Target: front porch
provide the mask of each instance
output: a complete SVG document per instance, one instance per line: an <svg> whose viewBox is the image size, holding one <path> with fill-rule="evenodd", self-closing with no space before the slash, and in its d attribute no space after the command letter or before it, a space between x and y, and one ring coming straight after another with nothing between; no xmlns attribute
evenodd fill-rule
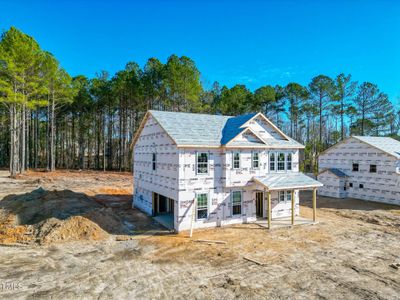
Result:
<svg viewBox="0 0 400 300"><path fill-rule="evenodd" d="M256 211L258 216L264 216L264 219L258 219L255 223L270 229L299 225L306 225L316 223L316 212L317 188L322 186L321 183L301 173L283 173L281 174L276 174L266 177L254 177L253 181L256 188ZM296 215L296 192L301 190L312 190L313 194L312 200L313 214L313 219L309 220ZM275 203L276 206L281 200L285 202L290 201L290 216L278 217L272 218L272 211L273 207L272 202L272 193L279 196ZM260 203L265 203L266 209L257 207Z"/></svg>
<svg viewBox="0 0 400 300"><path fill-rule="evenodd" d="M316 221L298 216L294 216L294 222L292 222L292 218L290 217L286 217L276 218L272 219L271 226L270 228L268 224L268 220L263 218L259 218L253 223L263 227L269 229L275 229L289 228L295 226L299 226L312 225L318 223Z"/></svg>

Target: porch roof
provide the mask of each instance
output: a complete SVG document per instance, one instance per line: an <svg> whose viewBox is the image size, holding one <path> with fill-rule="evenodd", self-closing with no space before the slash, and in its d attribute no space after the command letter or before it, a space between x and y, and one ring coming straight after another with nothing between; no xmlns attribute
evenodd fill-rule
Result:
<svg viewBox="0 0 400 300"><path fill-rule="evenodd" d="M307 189L321 187L324 185L322 183L304 174L299 172L300 173L293 173L269 174L265 177L253 177L253 181L264 186L270 191L274 190L299 189Z"/></svg>

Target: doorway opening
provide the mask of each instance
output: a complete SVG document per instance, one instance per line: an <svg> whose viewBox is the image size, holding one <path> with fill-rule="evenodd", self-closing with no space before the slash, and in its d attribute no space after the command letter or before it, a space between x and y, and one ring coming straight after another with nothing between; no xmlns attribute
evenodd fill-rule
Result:
<svg viewBox="0 0 400 300"><path fill-rule="evenodd" d="M169 228L170 229L174 229L174 211L175 203L174 199L169 198L163 195L153 192L153 198L152 196L153 202L153 215L155 219L155 220L165 227Z"/></svg>
<svg viewBox="0 0 400 300"><path fill-rule="evenodd" d="M263 199L264 193L262 192L256 192L256 216L262 219L264 210L263 207Z"/></svg>

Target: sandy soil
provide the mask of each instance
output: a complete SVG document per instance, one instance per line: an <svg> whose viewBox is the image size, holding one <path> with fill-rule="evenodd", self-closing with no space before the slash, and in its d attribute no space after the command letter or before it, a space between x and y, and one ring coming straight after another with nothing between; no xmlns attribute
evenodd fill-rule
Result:
<svg viewBox="0 0 400 300"><path fill-rule="evenodd" d="M112 210L122 220L126 220L136 228L128 235L106 231L109 237L98 241L86 240L41 245L33 244L16 244L0 247L0 298L32 299L36 298L53 299L108 299L112 298L125 299L232 299L236 298L257 299L400 299L400 269L396 269L396 263L400 263L400 207L391 206L354 200L341 200L318 197L318 224L270 231L254 224L249 224L199 231L195 232L192 240L185 234L171 234L155 224L152 219L129 207L132 177L128 174L58 172L54 175L43 173L30 173L15 181L5 178L6 173L0 173L0 199L14 193L25 194L40 187L46 191L56 190L60 191L69 190L78 194L83 193L91 200ZM303 217L311 217L311 193L301 193L301 213ZM227 244L210 244L193 242L197 239L222 240ZM244 257L259 261L261 265L248 261ZM101 227L101 222L92 217L93 222Z"/></svg>

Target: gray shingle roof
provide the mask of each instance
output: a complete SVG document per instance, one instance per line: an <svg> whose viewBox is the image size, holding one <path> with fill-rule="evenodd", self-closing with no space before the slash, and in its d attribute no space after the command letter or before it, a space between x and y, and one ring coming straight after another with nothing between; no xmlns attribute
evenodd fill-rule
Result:
<svg viewBox="0 0 400 300"><path fill-rule="evenodd" d="M329 171L335 175L342 178L348 177L345 173L338 169L334 168L331 168L327 170Z"/></svg>
<svg viewBox="0 0 400 300"><path fill-rule="evenodd" d="M204 146L209 146L218 147L226 144L245 129L240 127L256 115L256 113L238 116L233 116L215 115L191 113L159 111L150 110L149 112L164 129L175 142L178 145L183 146L187 145ZM290 138L289 140L274 140L264 141L266 147L282 147L303 148L304 146ZM245 146L264 145L264 143L244 142L240 142L238 146Z"/></svg>
<svg viewBox="0 0 400 300"><path fill-rule="evenodd" d="M363 142L381 150L399 159L400 159L400 142L392 138L388 137L365 136L352 136L355 138Z"/></svg>
<svg viewBox="0 0 400 300"><path fill-rule="evenodd" d="M283 173L281 174L269 174L265 177L254 177L255 181L267 187L268 190L277 190L294 189L323 187L323 184L302 173Z"/></svg>

